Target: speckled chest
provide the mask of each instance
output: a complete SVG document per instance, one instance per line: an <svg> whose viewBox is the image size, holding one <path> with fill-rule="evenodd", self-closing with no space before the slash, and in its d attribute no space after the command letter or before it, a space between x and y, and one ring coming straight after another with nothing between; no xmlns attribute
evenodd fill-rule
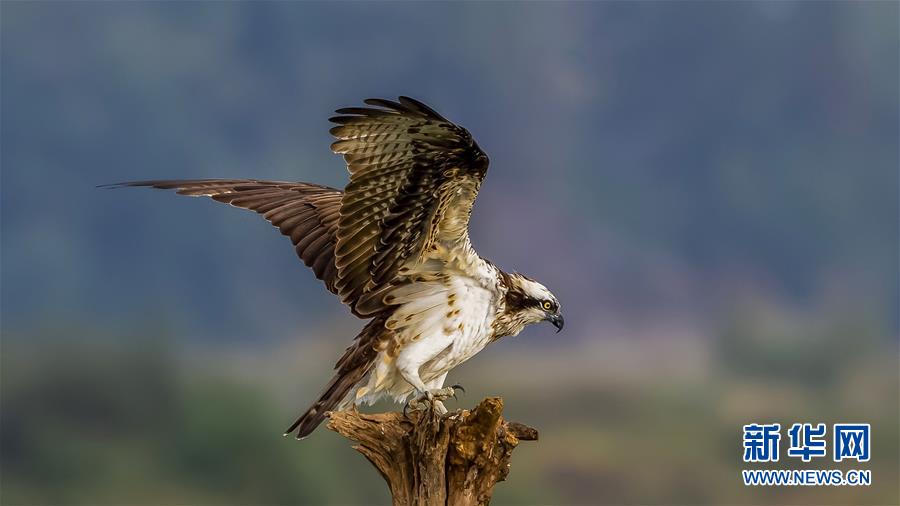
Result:
<svg viewBox="0 0 900 506"><path fill-rule="evenodd" d="M443 373L467 360L484 348L493 338L493 321L496 316L499 300L498 293L489 272L473 271L480 275L464 274L457 270L420 278L417 282L394 290L388 297L389 303L398 304L397 309L384 325L394 332L397 352L401 359L421 364L423 378Z"/></svg>
<svg viewBox="0 0 900 506"><path fill-rule="evenodd" d="M493 332L492 325L496 312L495 295L481 286L469 286L457 286L455 292L460 302L452 320L452 324L445 327L444 332L448 338L448 344L433 358L427 362L423 368L433 373L442 374L473 357L493 340ZM467 281L463 280L459 285L468 285Z"/></svg>

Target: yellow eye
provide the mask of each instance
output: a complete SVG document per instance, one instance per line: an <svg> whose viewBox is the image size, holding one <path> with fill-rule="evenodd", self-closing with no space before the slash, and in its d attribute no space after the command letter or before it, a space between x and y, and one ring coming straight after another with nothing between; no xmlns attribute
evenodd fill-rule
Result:
<svg viewBox="0 0 900 506"><path fill-rule="evenodd" d="M542 304L543 309L548 310L550 310L552 307L552 303L549 301L544 301Z"/></svg>

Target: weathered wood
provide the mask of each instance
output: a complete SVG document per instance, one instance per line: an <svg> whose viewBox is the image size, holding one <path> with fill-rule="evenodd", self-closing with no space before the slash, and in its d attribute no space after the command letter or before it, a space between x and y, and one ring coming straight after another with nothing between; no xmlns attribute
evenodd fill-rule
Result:
<svg viewBox="0 0 900 506"><path fill-rule="evenodd" d="M355 411L329 412L328 428L358 443L354 447L376 467L390 487L394 505L402 506L446 504L452 506L484 505L489 503L494 485L508 476L512 451L521 440L538 440L538 430L516 422L506 422L502 417L503 401L497 397L485 398L473 411L461 410L439 417L430 412L396 413L365 414Z"/></svg>

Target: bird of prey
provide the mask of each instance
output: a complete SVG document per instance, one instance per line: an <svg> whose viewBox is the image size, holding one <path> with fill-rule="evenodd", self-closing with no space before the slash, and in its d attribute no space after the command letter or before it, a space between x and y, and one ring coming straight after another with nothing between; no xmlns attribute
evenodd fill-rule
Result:
<svg viewBox="0 0 900 506"><path fill-rule="evenodd" d="M312 183L244 179L158 180L121 183L110 187L134 186L173 190L182 195L209 197L216 201L257 212L291 239L298 256L315 274L357 317L370 320L335 365L336 372L317 401L285 431L301 439L309 435L331 410L343 410L384 398L446 414L442 401L454 395L454 387L442 387L449 371L501 337L517 335L527 325L548 320L560 331L564 323L558 300L545 286L521 274L504 272L474 251L467 230L473 204L488 167L488 158L469 133L421 102L404 96L397 100L365 99L367 106L338 109L330 133L337 139L330 148L345 159L351 178L343 191Z"/></svg>

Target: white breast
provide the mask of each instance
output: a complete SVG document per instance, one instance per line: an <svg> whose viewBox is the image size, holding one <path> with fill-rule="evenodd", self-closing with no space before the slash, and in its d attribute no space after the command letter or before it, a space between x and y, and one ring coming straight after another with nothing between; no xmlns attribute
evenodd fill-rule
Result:
<svg viewBox="0 0 900 506"><path fill-rule="evenodd" d="M449 338L448 346L428 361L422 368L424 376L439 376L472 357L490 342L492 333L491 324L496 313L494 294L469 278L456 278L453 283L453 291L458 295L453 317L446 320L443 331Z"/></svg>
<svg viewBox="0 0 900 506"><path fill-rule="evenodd" d="M396 288L385 297L386 302L398 307L384 325L394 333L391 345L380 352L374 372L365 391L366 401L371 402L381 395L389 395L399 399L412 391L412 386L402 378L400 371L417 371L422 382L440 381L449 370L472 357L490 342L493 334L492 324L497 312L498 292L487 270L494 267L484 263L484 270L474 270L475 276L455 271L436 273L426 279L421 278L416 282Z"/></svg>
<svg viewBox="0 0 900 506"><path fill-rule="evenodd" d="M479 351L489 342L491 331L490 324L496 311L493 293L471 278L463 276L452 276L447 280L414 284L399 289L393 294L393 301L403 303L386 323L386 327L395 331L400 342L404 343L404 348L411 348L407 353L414 351L426 365L425 369L444 372L466 360ZM429 381L424 371L422 380Z"/></svg>

